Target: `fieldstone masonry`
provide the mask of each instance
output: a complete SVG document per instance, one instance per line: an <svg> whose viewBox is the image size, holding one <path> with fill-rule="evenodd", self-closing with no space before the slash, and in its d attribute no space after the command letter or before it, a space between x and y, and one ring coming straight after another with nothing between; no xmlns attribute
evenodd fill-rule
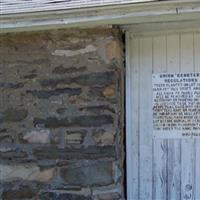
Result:
<svg viewBox="0 0 200 200"><path fill-rule="evenodd" d="M11 200L25 199L44 200L113 200L124 199L123 185L124 181L123 122L123 75L124 71L123 58L123 46L122 33L116 28L96 28L94 29L77 29L24 33L6 34L0 36L0 117L0 199Z"/></svg>

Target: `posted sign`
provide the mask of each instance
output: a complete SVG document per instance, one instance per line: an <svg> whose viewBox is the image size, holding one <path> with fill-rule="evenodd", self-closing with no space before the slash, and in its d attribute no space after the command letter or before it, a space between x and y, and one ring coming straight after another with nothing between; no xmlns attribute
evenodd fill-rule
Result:
<svg viewBox="0 0 200 200"><path fill-rule="evenodd" d="M164 74L153 74L152 77L153 97L152 101L153 117L153 134L154 138L185 138L200 137L200 73L184 73L168 74L162 73Z"/></svg>

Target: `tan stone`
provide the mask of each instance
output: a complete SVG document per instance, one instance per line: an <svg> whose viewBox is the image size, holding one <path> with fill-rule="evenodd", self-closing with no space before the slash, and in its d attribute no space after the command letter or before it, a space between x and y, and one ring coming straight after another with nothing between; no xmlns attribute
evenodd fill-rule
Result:
<svg viewBox="0 0 200 200"><path fill-rule="evenodd" d="M71 143L80 144L82 142L83 138L81 133L75 133L71 134L67 134L66 137L66 142L70 144Z"/></svg>
<svg viewBox="0 0 200 200"><path fill-rule="evenodd" d="M84 54L96 51L96 47L95 47L92 45L87 45L85 48L76 50L54 50L56 51L52 53L52 55L59 56L65 56L69 57L76 56L82 54Z"/></svg>
<svg viewBox="0 0 200 200"><path fill-rule="evenodd" d="M112 85L107 87L103 90L103 95L107 97L111 97L115 95L115 87L116 86Z"/></svg>
<svg viewBox="0 0 200 200"><path fill-rule="evenodd" d="M35 179L41 182L47 182L51 180L54 176L55 170L53 169L47 169L49 170L40 171L37 175L36 173Z"/></svg>
<svg viewBox="0 0 200 200"><path fill-rule="evenodd" d="M44 130L35 130L25 134L23 138L25 140L29 143L41 143L45 144L46 143L50 143L50 131L46 129Z"/></svg>
<svg viewBox="0 0 200 200"><path fill-rule="evenodd" d="M68 99L71 104L78 104L87 103L89 100L89 98L87 97L76 95L72 95L74 96L69 97L69 99Z"/></svg>
<svg viewBox="0 0 200 200"><path fill-rule="evenodd" d="M106 133L102 133L96 134L94 136L94 140L98 143L102 144L107 145L113 144L114 140L114 136L113 133L109 132L104 132Z"/></svg>
<svg viewBox="0 0 200 200"><path fill-rule="evenodd" d="M47 182L53 178L55 169L50 169L42 171L40 171L40 169L38 166L34 165L0 165L0 179L1 181L6 180L22 179L25 180L34 180L42 182Z"/></svg>
<svg viewBox="0 0 200 200"><path fill-rule="evenodd" d="M122 47L121 49L119 42L113 40L106 44L106 58L109 60L111 60L115 58L116 59L121 59L121 55L122 55L121 51Z"/></svg>

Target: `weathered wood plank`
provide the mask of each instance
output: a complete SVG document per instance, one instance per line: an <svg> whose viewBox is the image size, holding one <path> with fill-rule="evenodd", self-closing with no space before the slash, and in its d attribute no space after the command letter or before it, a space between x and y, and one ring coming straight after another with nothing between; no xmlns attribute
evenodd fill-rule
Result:
<svg viewBox="0 0 200 200"><path fill-rule="evenodd" d="M127 141L127 175L128 183L127 187L128 193L128 198L137 200L139 197L139 140L139 121L138 117L139 107L138 108L139 100L139 46L139 39L137 38L133 38L131 34L130 35L129 33L127 42L131 44L127 50L129 55L128 57L130 58L128 63L127 64L127 93L130 97L127 101L127 113L129 117L127 117L127 128L126 126L127 133L127 137L129 133L131 138L131 139Z"/></svg>
<svg viewBox="0 0 200 200"><path fill-rule="evenodd" d="M181 199L189 200L194 198L194 140L192 139L183 139L181 145L181 175L182 179L181 184ZM193 33L189 33L185 34L181 34L180 37L180 42L181 64L181 72L194 72L194 66L193 37Z"/></svg>
<svg viewBox="0 0 200 200"><path fill-rule="evenodd" d="M167 198L167 147L167 140L163 139L155 139L153 143L154 152L153 157L153 180L154 178L153 185L153 199L159 199L166 200ZM164 36L158 36L153 38L153 72L156 73L162 73L166 72L167 68L166 53L166 37Z"/></svg>
<svg viewBox="0 0 200 200"><path fill-rule="evenodd" d="M139 121L138 117L139 109L139 39L137 38L133 38L132 46L133 48L133 52L132 57L133 61L133 65L132 78L133 76L132 89L134 90L132 99L133 101L132 102L133 108L131 108L132 112L133 122L132 120L133 139L134 137L133 144L133 161L134 159L133 168L133 186L132 184L133 190L133 198L136 200L139 198L139 180L138 182L139 174Z"/></svg>
<svg viewBox="0 0 200 200"><path fill-rule="evenodd" d="M140 158L140 164L139 168L140 172L139 176L140 178L140 184L139 182L140 191L139 200L148 200L152 199L152 122L151 124L152 114L151 104L152 94L152 81L151 77L152 71L152 37L146 37L144 38L140 38L140 92L139 103L140 101L139 110L140 108L139 118L140 132L139 136L140 146L139 150Z"/></svg>
<svg viewBox="0 0 200 200"><path fill-rule="evenodd" d="M180 200L181 198L181 147L181 141L178 139L170 139L168 142L168 161L167 166L168 164L168 170L167 174L168 178L168 199L171 200ZM168 73L174 73L179 72L180 60L180 56L179 58L180 53L179 48L179 34L174 34L172 35L168 35L167 38L167 69Z"/></svg>
<svg viewBox="0 0 200 200"><path fill-rule="evenodd" d="M127 170L126 174L127 178L127 197L130 198L133 196L133 190L132 186L133 178L133 170L132 168L133 162L136 160L132 160L132 143L133 139L132 134L132 113L131 113L129 108L131 107L132 103L131 104L132 98L132 92L131 87L132 89L132 73L131 75L132 67L132 62L131 58L132 54L132 47L131 45L127 45L126 48L126 91L126 97L127 95L126 102L126 116L127 114L126 121L126 137L131 139L127 140L126 141L126 151L127 155L126 156L127 166ZM131 44L132 42L131 33L127 32L126 35L126 42L127 44Z"/></svg>
<svg viewBox="0 0 200 200"><path fill-rule="evenodd" d="M195 144L195 176L195 199L198 200L200 199L200 139L196 139ZM194 58L195 72L200 72L200 34L195 33L194 36Z"/></svg>

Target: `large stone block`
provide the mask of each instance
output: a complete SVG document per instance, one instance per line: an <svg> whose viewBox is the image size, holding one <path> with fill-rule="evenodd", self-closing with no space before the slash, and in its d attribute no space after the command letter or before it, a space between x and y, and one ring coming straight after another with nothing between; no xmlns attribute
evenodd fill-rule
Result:
<svg viewBox="0 0 200 200"><path fill-rule="evenodd" d="M43 125L47 128L51 128L68 127L97 127L103 125L109 124L113 124L114 121L112 116L110 115L98 115L100 116L94 115L84 115L86 116L69 117L65 117L67 118L60 119L53 117L49 117L45 119L37 118L35 118L33 122L35 126L39 125Z"/></svg>
<svg viewBox="0 0 200 200"><path fill-rule="evenodd" d="M99 186L104 185L108 185L113 183L113 167L112 162L97 162L99 163L84 165L85 166L76 167L62 168L60 172L60 176L66 181L66 183L74 185L89 186L94 186L98 185Z"/></svg>
<svg viewBox="0 0 200 200"><path fill-rule="evenodd" d="M24 160L28 158L28 153L21 149L13 148L8 148L8 150L4 151L0 151L0 156L1 160L12 162L17 162L21 160Z"/></svg>
<svg viewBox="0 0 200 200"><path fill-rule="evenodd" d="M28 188L21 190L22 189L18 190L10 190L12 189L2 192L2 200L13 200L32 199L35 197L36 197L38 191L37 190L27 189Z"/></svg>
<svg viewBox="0 0 200 200"><path fill-rule="evenodd" d="M75 76L77 77L72 77L68 76L64 78L57 78L40 80L40 82L41 86L46 87L55 87L59 85L63 84L67 85L72 83L77 84L83 86L102 85L109 85L115 82L116 80L115 72L113 71L106 71L108 72L91 73L83 75Z"/></svg>
<svg viewBox="0 0 200 200"><path fill-rule="evenodd" d="M114 146L106 146L102 147L94 146L90 146L86 148L67 148L63 149L55 147L39 147L34 150L34 154L36 158L40 160L51 159L59 159L68 160L87 159L91 159L108 158L112 158L114 159L116 155Z"/></svg>
<svg viewBox="0 0 200 200"><path fill-rule="evenodd" d="M34 91L28 90L26 91L28 95L29 93L32 94L34 96L35 96L39 98L45 98L43 99L49 98L53 96L57 96L65 94L68 94L70 96L77 95L81 94L81 89L79 88L59 88L61 89L49 90L32 90Z"/></svg>
<svg viewBox="0 0 200 200"><path fill-rule="evenodd" d="M91 200L93 199L89 196L79 195L77 194L63 193L56 191L49 191L44 192L41 192L39 196L39 199L42 200Z"/></svg>
<svg viewBox="0 0 200 200"><path fill-rule="evenodd" d="M9 181L17 179L32 180L43 182L47 182L51 180L53 178L55 171L55 169L49 169L41 171L39 167L35 165L26 164L28 165L23 164L25 165L0 165L0 179L1 181L5 181L5 180Z"/></svg>
<svg viewBox="0 0 200 200"><path fill-rule="evenodd" d="M80 68L74 67L66 68L61 65L57 67L51 72L55 74L61 74L59 75L65 74L69 74L73 73L82 72L86 71L88 69L85 67L78 67Z"/></svg>
<svg viewBox="0 0 200 200"><path fill-rule="evenodd" d="M28 113L29 112L25 109L13 108L9 108L5 110L1 113L0 114L0 123L5 122L18 122L23 120L27 117Z"/></svg>

